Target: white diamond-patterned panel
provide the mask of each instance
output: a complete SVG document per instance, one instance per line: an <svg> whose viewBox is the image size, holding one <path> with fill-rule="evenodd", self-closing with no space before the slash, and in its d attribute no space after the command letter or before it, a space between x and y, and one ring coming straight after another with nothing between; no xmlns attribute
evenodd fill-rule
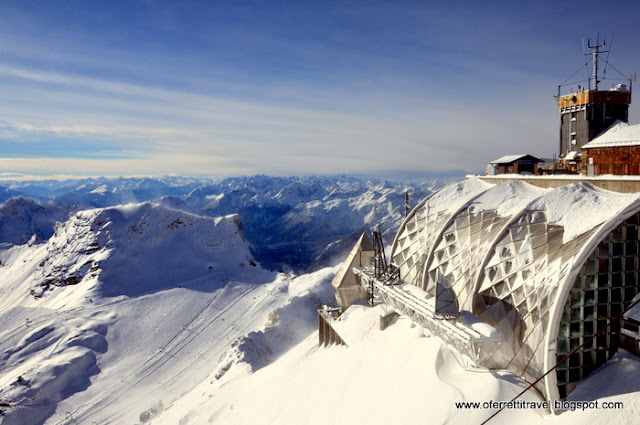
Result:
<svg viewBox="0 0 640 425"><path fill-rule="evenodd" d="M525 211L503 234L495 246L485 266L479 281L478 296L475 302L474 313L501 330L514 328L514 320L520 323L516 327L520 332L512 332L489 362L504 365L532 382L543 374L545 350L539 349L548 329L550 311L555 300L559 284L573 265L576 255L596 229L590 231L563 245L562 242L563 232L561 227L549 224L545 220L545 211ZM517 312L516 319L508 315L499 316L495 314L497 304L507 311L512 310Z"/></svg>
<svg viewBox="0 0 640 425"><path fill-rule="evenodd" d="M426 289L423 284L424 279L423 275L425 264L434 245L441 234L443 229L451 219L455 213L468 204L471 200L493 186L476 179L470 179L445 188L426 200L423 204L416 208L406 220L397 237L391 258L392 263L400 268L400 275L402 280ZM455 248L438 253L440 259L455 257Z"/></svg>
<svg viewBox="0 0 640 425"><path fill-rule="evenodd" d="M482 257L476 254L480 252L487 251L498 236L500 231L507 222L508 218L499 217L494 209L474 212L474 206L470 206L459 213L444 231L434 250L434 255L428 265L427 290L434 286L438 268L451 285L453 291L456 295L461 309L471 311L475 283L481 265Z"/></svg>

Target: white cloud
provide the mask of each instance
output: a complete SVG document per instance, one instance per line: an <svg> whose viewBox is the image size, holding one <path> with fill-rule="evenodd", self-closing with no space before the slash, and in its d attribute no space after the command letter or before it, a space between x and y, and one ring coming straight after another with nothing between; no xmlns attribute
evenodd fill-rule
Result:
<svg viewBox="0 0 640 425"><path fill-rule="evenodd" d="M259 96L238 98L105 79L1 65L0 74L6 77L0 84L0 90L9 102L0 103L0 113L5 124L0 129L0 136L26 143L32 138L41 140L49 135L81 141L87 145L109 143L126 157L128 151L137 158L110 160L99 158L100 153L94 153L95 159L14 159L0 161L0 170L52 173L145 174L213 174L220 175L253 173L288 174L370 172L398 169L429 171L443 171L451 169L483 169L483 161L508 151L503 150L515 139L498 133L505 122L512 121L516 113L507 106L508 117L500 117L498 113L485 111L477 99L458 99L424 98L421 89L412 95L389 88L381 88L360 98L337 90L299 86L299 91L284 90L280 95ZM520 134L518 138L523 141L536 135Z"/></svg>

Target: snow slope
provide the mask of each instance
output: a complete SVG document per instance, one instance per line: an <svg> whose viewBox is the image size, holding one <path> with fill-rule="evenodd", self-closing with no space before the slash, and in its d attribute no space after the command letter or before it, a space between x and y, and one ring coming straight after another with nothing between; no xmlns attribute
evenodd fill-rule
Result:
<svg viewBox="0 0 640 425"><path fill-rule="evenodd" d="M313 333L274 362L256 371L245 361L247 354L236 347L228 357L236 361L225 363L226 374L214 369L209 378L164 411L153 423L186 425L207 423L231 425L252 423L273 424L391 424L480 424L497 411L484 403L510 401L528 385L508 371L491 371L484 369L464 370L436 337L427 337L406 318L399 317L384 331L379 330L380 307L354 306L340 318L347 346L318 347L317 332ZM578 425L588 423L636 424L640 406L639 389L640 359L622 351L608 363L584 381L568 401L598 401L600 408L572 411L570 407L553 415L543 408L504 409L488 423L498 425L523 424ZM519 401L542 403L536 392L528 391ZM624 407L611 410L602 408L604 402L622 402ZM455 403L481 403L478 408L464 407ZM278 326L293 330L289 323Z"/></svg>
<svg viewBox="0 0 640 425"><path fill-rule="evenodd" d="M254 262L239 228L237 215L212 219L165 208L155 204L144 203L80 212L58 228L46 244L13 246L0 252L0 319L4 325L0 333L0 401L18 404L5 409L2 424L137 423L180 396L207 377L220 358L237 338L263 326L275 310L286 303L298 281L295 277L266 271ZM327 272L319 278L329 287Z"/></svg>

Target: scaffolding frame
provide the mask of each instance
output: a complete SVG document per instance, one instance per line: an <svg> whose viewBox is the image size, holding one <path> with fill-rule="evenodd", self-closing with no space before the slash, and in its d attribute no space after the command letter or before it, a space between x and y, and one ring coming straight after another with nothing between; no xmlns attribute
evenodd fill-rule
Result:
<svg viewBox="0 0 640 425"><path fill-rule="evenodd" d="M375 270L371 268L354 268L353 272L361 278L361 284L370 294L371 299L381 302L396 312L408 318L430 334L441 339L450 350L460 365L466 369L478 367L496 351L503 339L502 335L492 336L483 335L473 328L461 318L444 318L436 316L435 309L434 297L424 292L425 297L421 298L412 293L416 290L423 291L417 287L412 291L405 291L404 286L409 284L398 279L393 285L386 280L381 280L375 274Z"/></svg>

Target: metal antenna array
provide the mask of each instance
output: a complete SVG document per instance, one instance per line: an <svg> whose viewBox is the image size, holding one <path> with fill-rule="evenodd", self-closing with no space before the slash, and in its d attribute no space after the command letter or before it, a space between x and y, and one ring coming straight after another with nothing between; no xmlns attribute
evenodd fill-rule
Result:
<svg viewBox="0 0 640 425"><path fill-rule="evenodd" d="M612 49L613 34L611 37L611 41L607 44L605 39L600 45L599 33L596 33L595 42L588 38L586 46L583 38L582 42L583 52L586 57L590 56L580 68L558 86L558 92L554 97L559 100L562 95L562 88L568 86L586 81L587 82L585 87L578 86L578 92L585 89L597 91L599 87L599 83L606 79L629 82L629 91L631 91L631 87L635 79L634 74L628 76L616 68L609 62L608 57ZM609 67L624 78L609 78L605 76ZM605 65L601 75L600 76L600 53L607 53L607 55L603 58ZM574 80L574 77L583 70L587 70L587 75L585 79ZM589 62L591 59L591 70L589 70ZM600 50L606 46L608 50Z"/></svg>
<svg viewBox="0 0 640 425"><path fill-rule="evenodd" d="M592 46L591 39L588 40L588 48L593 49L592 52L593 72L591 86L591 90L598 91L598 83L600 82L598 79L598 57L599 53L608 53L608 50L601 50L599 49L606 46L606 40L604 40L602 44L599 44L599 33L597 33L595 42Z"/></svg>

